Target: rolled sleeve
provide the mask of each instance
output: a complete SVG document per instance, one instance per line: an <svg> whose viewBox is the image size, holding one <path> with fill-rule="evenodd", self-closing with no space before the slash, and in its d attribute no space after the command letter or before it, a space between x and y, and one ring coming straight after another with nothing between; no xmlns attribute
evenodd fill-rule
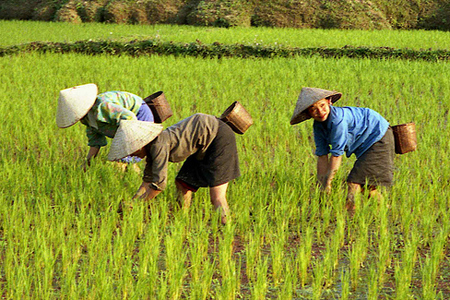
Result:
<svg viewBox="0 0 450 300"><path fill-rule="evenodd" d="M330 153L334 156L341 156L345 153L345 148L348 142L348 127L347 123L342 120L344 119L338 119L340 120L333 121L331 125L330 138L331 144L331 148Z"/></svg>
<svg viewBox="0 0 450 300"><path fill-rule="evenodd" d="M93 147L103 147L107 145L107 141L105 135L93 130L92 128L88 126L86 129L86 133L88 140L88 146Z"/></svg>
<svg viewBox="0 0 450 300"><path fill-rule="evenodd" d="M161 191L165 189L167 185L168 164L169 160L169 151L158 144L152 144L147 158L147 163L144 172L143 181L150 183L153 189Z"/></svg>
<svg viewBox="0 0 450 300"><path fill-rule="evenodd" d="M316 148L315 155L320 156L327 155L330 151L330 149L326 135L323 129L321 124L316 124L315 122L314 127L314 137Z"/></svg>

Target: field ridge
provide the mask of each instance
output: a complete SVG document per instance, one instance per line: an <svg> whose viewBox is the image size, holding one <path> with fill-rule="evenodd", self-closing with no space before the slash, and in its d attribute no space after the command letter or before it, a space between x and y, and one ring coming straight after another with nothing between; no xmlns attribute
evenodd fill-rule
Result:
<svg viewBox="0 0 450 300"><path fill-rule="evenodd" d="M224 44L217 42L210 44L205 44L198 40L190 43L163 42L149 39L150 40L135 40L127 42L111 41L97 41L57 42L33 42L4 47L0 47L0 57L22 53L36 52L41 53L78 53L90 55L106 54L111 55L124 55L139 56L156 54L161 55L189 56L206 58L221 57L256 58L288 57L305 56L303 57L319 56L325 58L340 58L345 57L352 58L393 59L435 61L446 61L450 59L450 50L444 50L423 49L417 50L405 48L354 46L348 46L331 48L327 47L310 47L304 48L284 46L278 46L235 44Z"/></svg>

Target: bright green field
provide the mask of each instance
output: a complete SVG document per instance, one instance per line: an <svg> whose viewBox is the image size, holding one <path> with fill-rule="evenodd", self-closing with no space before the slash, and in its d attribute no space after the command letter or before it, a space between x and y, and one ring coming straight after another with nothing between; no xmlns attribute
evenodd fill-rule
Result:
<svg viewBox="0 0 450 300"><path fill-rule="evenodd" d="M384 30L370 31L348 30L330 30L279 28L223 28L165 25L129 25L86 23L80 24L19 21L0 21L0 45L13 45L35 41L68 42L93 39L93 40L102 39L128 41L136 39L157 39L163 41L185 42L189 43L198 40L207 44L218 42L226 44L245 44L280 45L304 48L311 47L342 47L347 45L356 46L363 46L419 49L448 49L450 42L450 32L430 31L406 31Z"/></svg>
<svg viewBox="0 0 450 300"><path fill-rule="evenodd" d="M23 54L0 58L0 109L3 113L0 134L0 261L0 294L7 299L29 298L44 299L149 299L153 298L230 299L291 299L446 299L450 297L450 262L448 238L450 233L450 175L449 84L450 63L307 58L287 59L211 59L160 57L132 58L128 57L40 54ZM131 199L141 182L141 176L131 171L123 173L106 160L107 149L103 149L86 174L80 168L88 149L83 126L78 124L67 129L59 129L54 122L59 90L88 82L97 83L100 91L125 90L144 97L162 89L173 108L174 116L166 121L165 127L197 112L219 115L235 100L240 101L253 116L254 124L244 135L237 137L242 176L229 186L228 200L233 220L225 227L220 226L206 189L198 191L188 214L176 209L174 178L179 165L170 164L168 189L148 205L138 202L121 217L117 212L120 201ZM395 184L381 204L367 198L358 203L355 216L351 219L344 211L346 190L345 179L353 164L355 158L345 159L336 177L331 195L322 199L315 187L315 162L311 120L295 126L288 125L298 94L305 85L341 91L345 96L335 104L369 107L381 113L392 125L413 121L417 124L418 151L395 156Z"/></svg>

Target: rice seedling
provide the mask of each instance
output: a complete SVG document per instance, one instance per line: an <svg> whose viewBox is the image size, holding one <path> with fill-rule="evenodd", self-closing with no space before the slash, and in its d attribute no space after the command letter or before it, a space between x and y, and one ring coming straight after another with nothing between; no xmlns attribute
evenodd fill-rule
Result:
<svg viewBox="0 0 450 300"><path fill-rule="evenodd" d="M255 299L267 299L266 294L268 290L269 286L267 275L268 268L269 264L268 262L268 258L263 258L261 262L257 265L256 270L256 279L252 287L252 298Z"/></svg>
<svg viewBox="0 0 450 300"><path fill-rule="evenodd" d="M379 288L377 287L379 286L378 281L378 276L377 271L375 266L372 266L369 271L368 281L368 285L367 298L370 299L378 299L378 292Z"/></svg>
<svg viewBox="0 0 450 300"><path fill-rule="evenodd" d="M402 299L409 298L411 295L410 286L413 272L417 257L417 253L418 237L416 233L413 233L407 241L403 250L402 257L402 266L397 266L395 275L396 281L396 299Z"/></svg>
<svg viewBox="0 0 450 300"><path fill-rule="evenodd" d="M246 274L249 280L249 281L254 282L257 278L256 269L260 262L261 256L261 251L260 246L261 238L257 236L256 238L250 236L249 239L246 249Z"/></svg>
<svg viewBox="0 0 450 300"><path fill-rule="evenodd" d="M313 278L312 285L313 293L312 295L313 299L321 299L324 286L325 282L325 270L324 263L318 260L314 262L313 271Z"/></svg>
<svg viewBox="0 0 450 300"><path fill-rule="evenodd" d="M422 297L425 299L429 299L436 298L436 277L439 270L439 266L443 257L443 248L445 241L446 237L448 233L443 233L445 232L441 230L432 243L430 252L427 256L424 263L422 267L422 282L423 280Z"/></svg>
<svg viewBox="0 0 450 300"><path fill-rule="evenodd" d="M239 287L239 281L240 275L237 271L237 267L238 263L233 260L233 249L234 233L234 229L232 225L226 225L221 242L218 255L219 255L219 265L221 277L221 285L219 294L219 298L224 299L234 299L238 293Z"/></svg>
<svg viewBox="0 0 450 300"><path fill-rule="evenodd" d="M347 269L343 269L341 272L341 299L348 299L350 294L350 274Z"/></svg>
<svg viewBox="0 0 450 300"><path fill-rule="evenodd" d="M297 251L296 262L297 275L300 279L301 284L302 288L308 282L309 274L309 267L311 262L311 258L313 239L313 231L312 227L307 227L305 234L302 238L300 245Z"/></svg>

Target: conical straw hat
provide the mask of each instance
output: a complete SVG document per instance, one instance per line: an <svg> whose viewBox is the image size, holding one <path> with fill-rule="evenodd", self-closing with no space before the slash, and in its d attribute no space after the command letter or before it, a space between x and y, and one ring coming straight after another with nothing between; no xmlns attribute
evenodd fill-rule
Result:
<svg viewBox="0 0 450 300"><path fill-rule="evenodd" d="M302 122L310 118L309 114L307 112L307 108L322 99L331 97L332 104L337 101L342 97L342 93L335 91L330 91L317 88L303 87L297 101L293 116L292 117L290 123L292 125Z"/></svg>
<svg viewBox="0 0 450 300"><path fill-rule="evenodd" d="M121 159L135 152L148 144L158 136L163 129L163 125L154 123L136 120L121 120L119 127L112 142L108 156L108 160L113 161Z"/></svg>
<svg viewBox="0 0 450 300"><path fill-rule="evenodd" d="M64 128L72 126L85 116L94 104L97 96L98 90L96 84L84 84L86 85L77 86L60 91L57 110L56 119L57 127Z"/></svg>

